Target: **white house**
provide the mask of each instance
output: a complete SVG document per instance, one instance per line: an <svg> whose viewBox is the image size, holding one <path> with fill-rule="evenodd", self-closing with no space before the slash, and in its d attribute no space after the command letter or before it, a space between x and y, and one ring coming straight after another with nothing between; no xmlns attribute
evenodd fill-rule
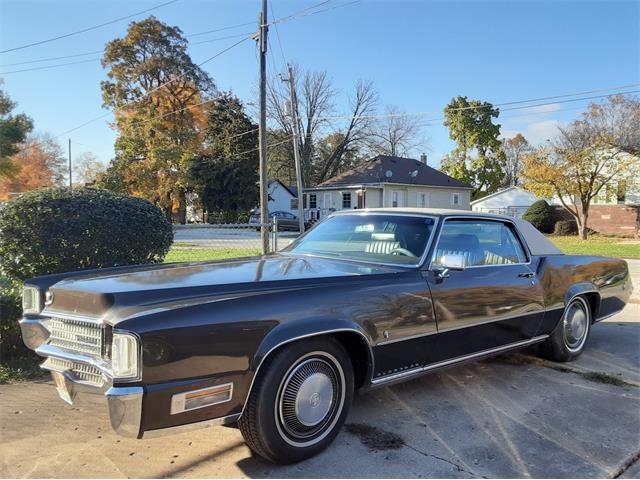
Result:
<svg viewBox="0 0 640 480"><path fill-rule="evenodd" d="M267 189L268 197L268 212L283 211L289 212L297 216L298 214L298 205L297 188L295 187L287 186L279 180L269 181Z"/></svg>
<svg viewBox="0 0 640 480"><path fill-rule="evenodd" d="M379 155L350 170L328 180L313 188L305 188L305 215L307 219L318 219L333 211L347 209L386 207L416 207L449 208L464 210L470 210L470 198L472 187L441 172L427 165L425 155L421 161L408 158Z"/></svg>
<svg viewBox="0 0 640 480"><path fill-rule="evenodd" d="M471 202L471 209L474 211L490 213L502 214L520 218L531 205L542 198L517 186L513 186L498 191Z"/></svg>

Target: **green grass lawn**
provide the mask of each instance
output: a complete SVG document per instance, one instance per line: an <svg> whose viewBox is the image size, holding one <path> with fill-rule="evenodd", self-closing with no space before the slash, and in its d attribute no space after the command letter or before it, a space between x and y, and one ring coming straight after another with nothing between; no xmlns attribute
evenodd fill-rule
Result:
<svg viewBox="0 0 640 480"><path fill-rule="evenodd" d="M559 248L565 253L570 254L590 255L640 259L640 242L619 238L596 235L592 235L585 241L580 240L577 236L549 236L548 238Z"/></svg>
<svg viewBox="0 0 640 480"><path fill-rule="evenodd" d="M234 258L253 256L260 254L260 250L251 248L222 248L200 247L191 247L187 248L173 246L165 258L165 263L178 262L193 262Z"/></svg>

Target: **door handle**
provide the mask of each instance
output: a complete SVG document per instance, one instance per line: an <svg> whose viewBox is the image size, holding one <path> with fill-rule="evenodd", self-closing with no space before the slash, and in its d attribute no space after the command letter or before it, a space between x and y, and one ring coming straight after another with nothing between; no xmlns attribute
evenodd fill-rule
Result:
<svg viewBox="0 0 640 480"><path fill-rule="evenodd" d="M518 277L521 278L533 278L535 275L535 273L531 272L525 272L527 273L522 273L518 274Z"/></svg>

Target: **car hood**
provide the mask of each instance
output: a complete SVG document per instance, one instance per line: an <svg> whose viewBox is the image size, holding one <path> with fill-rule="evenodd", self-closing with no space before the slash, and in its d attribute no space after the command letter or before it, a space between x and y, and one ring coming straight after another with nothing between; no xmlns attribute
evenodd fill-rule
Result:
<svg viewBox="0 0 640 480"><path fill-rule="evenodd" d="M312 285L317 283L350 280L366 275L382 275L406 272L405 268L290 254L279 254L270 256L210 262L157 265L144 268L126 269L76 275L58 282L51 286L52 301L45 309L52 314L56 312L101 317L114 308L139 307L151 308L162 303L174 302L179 299L225 296L231 293L252 292Z"/></svg>

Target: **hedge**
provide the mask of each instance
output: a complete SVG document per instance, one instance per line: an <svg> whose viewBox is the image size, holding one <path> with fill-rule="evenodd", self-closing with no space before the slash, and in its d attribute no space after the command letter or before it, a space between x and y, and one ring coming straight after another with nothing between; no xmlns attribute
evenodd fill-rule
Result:
<svg viewBox="0 0 640 480"><path fill-rule="evenodd" d="M27 193L9 202L0 211L0 276L21 280L40 275L95 268L145 263L160 263L171 246L173 235L172 227L158 207L143 199L116 194L110 191L85 188L71 190L64 188L52 188Z"/></svg>
<svg viewBox="0 0 640 480"><path fill-rule="evenodd" d="M544 200L540 200L533 203L527 210L523 216L523 219L529 222L540 231L544 233L550 233L554 230L555 216L555 210Z"/></svg>

